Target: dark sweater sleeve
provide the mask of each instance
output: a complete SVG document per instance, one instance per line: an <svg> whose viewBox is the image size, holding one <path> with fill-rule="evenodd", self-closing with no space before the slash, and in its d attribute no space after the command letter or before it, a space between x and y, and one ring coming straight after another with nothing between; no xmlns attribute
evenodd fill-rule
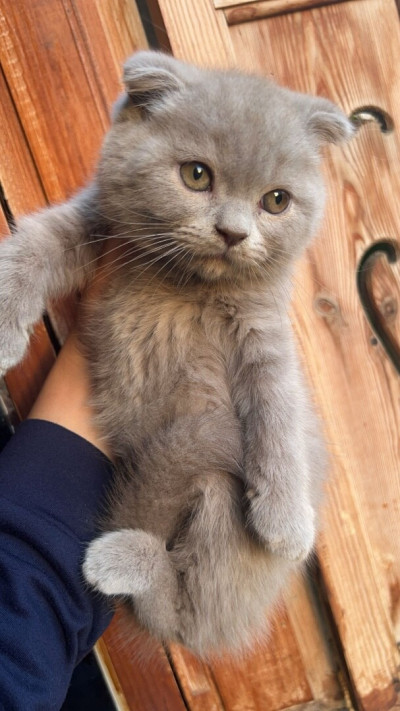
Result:
<svg viewBox="0 0 400 711"><path fill-rule="evenodd" d="M89 590L82 577L81 566L85 544L96 536L96 519L103 505L111 477L111 463L101 452L81 437L55 424L39 420L28 420L18 427L16 433L0 455L0 711L60 711L74 667L91 648L111 620L112 613L105 599Z"/></svg>

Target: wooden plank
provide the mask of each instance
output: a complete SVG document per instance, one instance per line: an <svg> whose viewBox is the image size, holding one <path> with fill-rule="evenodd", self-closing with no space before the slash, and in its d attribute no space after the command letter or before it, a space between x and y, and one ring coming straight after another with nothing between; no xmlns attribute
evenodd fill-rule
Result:
<svg viewBox="0 0 400 711"><path fill-rule="evenodd" d="M0 184L12 215L17 216L44 204L45 200L42 188L12 100L2 71L0 71L0 151L2 158L0 166ZM33 334L28 354L22 363L8 372L5 378L6 384L16 410L20 418L26 417L54 360L54 352L43 323L39 323ZM0 208L0 238L10 233L5 213Z"/></svg>
<svg viewBox="0 0 400 711"><path fill-rule="evenodd" d="M81 185L91 174L104 133L109 124L109 105L120 92L121 63L125 55L147 45L141 25L134 30L139 16L133 0L118 3L75 0L54 0L48 4L38 0L10 4L4 0L0 0L0 60L39 174L49 201L63 199Z"/></svg>
<svg viewBox="0 0 400 711"><path fill-rule="evenodd" d="M334 2L342 2L346 0L260 0L259 2L243 3L238 4L233 7L226 7L224 14L228 25L240 24L244 22L257 20L266 17L318 7L330 4Z"/></svg>
<svg viewBox="0 0 400 711"><path fill-rule="evenodd" d="M12 95L11 99L4 75L0 76L0 91L3 98L0 109L0 123L5 127L0 136L2 159L0 177L6 197L15 216L31 211L45 204L46 196L55 200L66 197L90 174L102 136L109 124L109 105L120 92L121 64L125 54L147 45L134 0L120 0L118 4L107 2L83 2L77 0L43 4L39 1L14 4L12 13L7 3L0 3L0 56ZM48 305L57 336L63 341L74 320L75 300L70 298ZM44 329L38 329L34 340L44 336ZM17 381L21 387L23 370ZM30 396L38 391L36 385Z"/></svg>
<svg viewBox="0 0 400 711"><path fill-rule="evenodd" d="M32 211L45 204L45 196L27 143L3 73L0 68L0 152L1 156L0 169L0 182L6 199L14 217L18 217L23 214ZM1 233L5 234L8 230L7 223L1 225Z"/></svg>
<svg viewBox="0 0 400 711"><path fill-rule="evenodd" d="M211 0L179 0L175 3L168 0L149 0L150 7L155 12L159 12L173 52L174 56L192 62L201 66L217 66L224 68L235 66L236 62L225 20L223 13L215 13Z"/></svg>
<svg viewBox="0 0 400 711"><path fill-rule="evenodd" d="M398 411L389 404L399 402L398 383L390 366L370 344L370 331L359 306L355 283L355 268L363 250L373 238L398 235L397 216L391 206L397 205L399 153L394 137L367 130L359 138L366 144L361 152L354 144L344 151L328 154L332 192L326 227L326 240L313 250L298 277L294 321L328 427L328 440L333 441L336 476L330 487L331 504L325 516L325 533L319 546L335 616L362 709L387 709L394 701L392 681L398 663L392 621L394 604L398 605L399 521L398 512ZM348 3L231 27L229 43L224 32L221 45L230 49L222 56L226 64L235 63L250 71L260 71L298 89L329 96L345 105L349 112L358 106L372 103L398 115L399 48L398 19L393 2ZM205 64L222 65L219 43L213 49L209 4L203 1L188 9L185 17L166 24L174 54ZM204 17L205 39L193 48L193 38ZM167 0L159 0L164 19L170 14ZM382 431L389 433L382 444ZM389 510L389 519L381 516Z"/></svg>
<svg viewBox="0 0 400 711"><path fill-rule="evenodd" d="M53 0L45 3L40 0L12 3L0 0L0 59L12 96L47 198L54 201L63 199L85 181L92 171L106 124L106 115L97 98L95 85L89 81L81 59L79 49L62 0Z"/></svg>
<svg viewBox="0 0 400 711"><path fill-rule="evenodd" d="M109 691L117 711L130 711L127 701L120 684L117 672L115 668L106 643L104 636L98 640L95 646L94 651L96 658Z"/></svg>
<svg viewBox="0 0 400 711"><path fill-rule="evenodd" d="M304 668L301 684L305 681L297 701L308 684L315 702L310 702L310 709L343 709L345 704L342 688L337 679L337 664L328 645L331 640L325 640L321 620L313 602L306 582L301 576L291 583L286 596L287 616L286 626L290 620L290 626L295 634L298 646L293 653L293 646L288 649L288 633L283 640L271 642L251 656L246 666L241 662L232 666L231 660L223 659L217 666L222 672L223 685L219 688L219 673L215 674L213 666L209 667L178 645L170 645L170 652L176 675L188 706L193 711L222 711L226 709L260 709L267 708L271 711L282 708L282 703L287 702L280 686L274 689L277 679L285 677L285 693L290 693L290 687L298 689L299 678L293 678L293 670ZM286 676L277 665L277 661L283 657L290 660L291 672ZM268 666L268 685L265 684L265 676L261 671ZM230 685L231 693L229 699L224 693L224 689ZM248 666L257 683L248 674ZM269 651L274 643L272 659ZM237 680L237 673L242 680L241 685ZM282 626L280 616L276 624ZM265 696L265 690L268 686L268 697ZM253 691L258 686L258 692ZM304 708L308 708L308 701Z"/></svg>
<svg viewBox="0 0 400 711"><path fill-rule="evenodd" d="M396 677L399 660L395 642L398 638L400 561L399 474L399 381L383 351L371 345L371 333L360 308L355 279L357 264L367 246L375 239L398 236L400 229L398 213L394 208L400 187L399 160L400 142L396 134L384 135L374 126L361 128L358 138L344 150L333 149L328 155L330 194L323 238L314 246L298 275L294 320L303 353L327 428L327 438L332 444L333 475L329 487L329 504L324 511L324 530L319 550L330 601L361 708L367 711L392 708L398 702L398 691L391 681ZM347 3L233 27L230 34L241 64L248 69L261 71L294 88L328 96L343 104L349 113L358 106L369 104L385 107L398 125L400 118L399 30L397 12L394 3L372 0L368 2Z"/></svg>
<svg viewBox="0 0 400 711"><path fill-rule="evenodd" d="M297 641L306 677L316 703L322 704L326 703L334 708L344 703L344 690L341 686L338 679L338 664L335 655L335 646L321 612L317 607L315 597L312 593L311 584L306 577L297 576L292 582L285 596L288 618Z"/></svg>
<svg viewBox="0 0 400 711"><path fill-rule="evenodd" d="M107 105L119 92L120 63L124 55L146 44L141 26L135 29L137 19L132 2L106 3L90 3L56 0L44 3L38 0L12 4L0 1L0 57L12 96L11 100L4 75L0 87L0 145L2 152L1 178L10 207L18 215L45 204L45 195L51 200L62 199L82 183L90 173L98 147L109 121ZM143 673L141 667L120 644L121 629L117 619L110 627L100 646L109 669L113 668L113 682L119 688L118 700L119 708L162 709L166 711L184 711L184 704L163 648L158 649L155 676L151 666ZM28 360L7 375L7 384L21 417L26 416L53 358L46 333L41 324L35 332ZM68 307L64 323L66 327L72 310ZM5 228L4 219L0 226Z"/></svg>
<svg viewBox="0 0 400 711"><path fill-rule="evenodd" d="M171 652L177 676L190 708L194 702L202 709L202 688L207 702L218 707L219 700L211 683L213 679L224 708L228 711L235 709L252 709L273 711L289 704L297 704L315 699L322 708L325 701L332 704L343 703L343 695L332 660L324 647L323 634L310 608L305 605L304 616L310 625L297 640L295 631L300 625L302 599L290 605L290 620L286 614L277 622L278 628L269 645L259 649L241 664L233 664L224 658L220 663L211 665L211 677L205 665L195 664L194 669L185 652L177 662L173 647ZM240 65L239 59L234 56L228 27L222 13L213 13L209 0L185 3L185 8L173 6L170 0L159 0L159 7L174 55L204 65L229 66ZM312 671L303 665L316 663L316 669ZM201 27L201 41L198 40L198 27ZM192 689L200 689L196 698Z"/></svg>
<svg viewBox="0 0 400 711"><path fill-rule="evenodd" d="M275 0L213 0L213 4L216 10L220 9L225 10L236 8L245 8L246 6L251 7L257 8L257 6L261 6L271 4L273 4ZM319 0L318 4L321 6L335 2L342 1L340 0ZM315 1L315 6L317 3ZM290 3L290 0L287 1Z"/></svg>
<svg viewBox="0 0 400 711"><path fill-rule="evenodd" d="M285 610L281 609L271 622L271 628L268 641L247 654L245 658L239 661L227 658L211 663L211 669L225 708L231 711L260 711L264 709L271 711L277 711L286 707L311 701L313 696L307 680L298 644Z"/></svg>
<svg viewBox="0 0 400 711"><path fill-rule="evenodd" d="M136 4L133 0L74 0L64 0L64 4L80 50L80 55L88 76L99 91L104 105L106 119L105 128L108 127L109 108L122 89L121 78L123 61L134 52L147 47L147 42Z"/></svg>
<svg viewBox="0 0 400 711"><path fill-rule="evenodd" d="M171 644L169 647L169 652L172 663L187 705L190 711L224 711L226 707L223 704L210 669L207 665L181 646L176 644Z"/></svg>
<svg viewBox="0 0 400 711"><path fill-rule="evenodd" d="M231 7L235 7L249 5L253 5L260 4L256 1L252 0L213 0L213 4L216 9L225 9ZM260 0L261 3L264 0Z"/></svg>
<svg viewBox="0 0 400 711"><path fill-rule="evenodd" d="M346 709L350 709L350 707L344 708L342 704L333 703L335 704L329 704L323 703L319 702L311 702L303 704L292 706L281 710L284 711L346 711Z"/></svg>
<svg viewBox="0 0 400 711"><path fill-rule="evenodd" d="M96 0L96 4L99 15L107 40L107 44L113 58L116 73L119 77L121 73L121 64L129 55L138 50L147 48L148 44L136 3L132 0ZM79 0L81 5L87 5L83 0ZM90 21L87 21L85 27L90 27ZM101 46L98 51L101 53Z"/></svg>
<svg viewBox="0 0 400 711"><path fill-rule="evenodd" d="M153 641L144 633L137 639L131 639L127 633L125 614L121 608L115 615L111 624L102 637L102 643L97 649L102 659L102 663L107 669L108 678L120 711L127 709L131 711L187 711L165 652L162 646Z"/></svg>
<svg viewBox="0 0 400 711"><path fill-rule="evenodd" d="M281 611L273 624L274 633L268 643L258 648L243 661L235 663L227 657L209 667L178 645L170 645L170 656L188 707L194 711L214 711L248 709L257 711L266 708L270 711L283 708L283 704L298 702L308 697L315 699L320 708L333 709L344 707L343 691L337 677L337 665L325 639L322 625L304 580L300 577L292 582L286 596L287 613Z"/></svg>

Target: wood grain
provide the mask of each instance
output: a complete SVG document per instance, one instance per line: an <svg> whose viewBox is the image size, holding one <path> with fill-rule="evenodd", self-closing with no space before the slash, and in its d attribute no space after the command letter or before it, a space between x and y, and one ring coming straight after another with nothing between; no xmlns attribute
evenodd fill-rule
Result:
<svg viewBox="0 0 400 711"><path fill-rule="evenodd" d="M213 4L216 10L220 9L227 10L235 8L243 8L250 7L257 8L258 6L262 6L270 4L274 4L275 0L213 0ZM326 4L330 4L342 0L319 0L318 4L322 6ZM287 1L290 3L290 0Z"/></svg>
<svg viewBox="0 0 400 711"><path fill-rule="evenodd" d="M109 124L109 110L122 88L121 80L122 70L122 65L125 59L134 52L147 47L147 40L139 16L136 3L132 0L66 0L64 4L74 26L74 34L76 41L81 43L80 54L91 82L97 89L96 94L101 97L105 114L105 129Z"/></svg>
<svg viewBox="0 0 400 711"><path fill-rule="evenodd" d="M261 0L257 2L243 3L238 4L230 3L235 7L226 7L224 14L228 25L238 24L263 18L286 13L298 11L330 4L333 2L341 2L346 0Z"/></svg>
<svg viewBox="0 0 400 711"><path fill-rule="evenodd" d="M0 152L2 157L0 165L0 181L4 196L12 215L16 216L43 205L45 200L41 184L39 179L7 85L3 74L0 70ZM27 355L22 364L6 373L5 381L16 411L21 419L26 417L54 360L54 352L43 323L36 326ZM9 227L4 212L0 208L0 239L9 233Z"/></svg>
<svg viewBox="0 0 400 711"><path fill-rule="evenodd" d="M63 199L85 181L93 167L104 129L104 118L98 103L93 98L93 92L80 57L78 47L62 1L45 3L38 1L11 3L0 0L0 60L47 198L55 201Z"/></svg>
<svg viewBox="0 0 400 711"><path fill-rule="evenodd" d="M46 201L63 199L77 188L91 173L102 137L109 123L108 105L120 91L120 64L126 55L146 44L134 2L93 2L77 0L24 0L11 4L0 0L0 60L4 71L0 75L0 146L2 153L0 177L10 208L16 216L44 205ZM121 630L118 617L110 627L100 646L119 692L118 699L119 708L162 709L166 711L184 711L183 701L164 651L159 647L156 660L144 671L128 650L120 644ZM21 365L7 374L6 383L21 418L27 415L54 357L46 331L41 323L35 331L28 357ZM60 334L64 334L71 321L71 306L53 309ZM3 214L0 225L5 232L6 225Z"/></svg>
<svg viewBox="0 0 400 711"><path fill-rule="evenodd" d="M47 198L54 201L62 199L82 185L92 172L104 133L109 124L109 105L117 96L120 90L121 64L125 56L147 45L133 0L98 2L94 0L54 0L44 3L40 0L34 0L10 4L0 0L0 61Z"/></svg>
<svg viewBox="0 0 400 711"><path fill-rule="evenodd" d="M323 237L309 253L296 277L296 295L293 320L332 448L333 470L319 551L329 599L361 710L386 711L398 705L394 684L398 660L394 639L400 639L399 432L399 382L381 347L371 344L371 332L359 305L354 272L363 251L374 239L398 236L399 150L397 133L385 137L374 127L363 128L351 146L326 152L330 195ZM4 73L1 95L8 96L8 105L0 106L0 117L7 127L0 140L5 160L1 169L8 198L19 214L48 199L63 199L90 174L108 118L107 104L119 90L118 65L130 43L139 47L144 40L132 3L85 0L27 0L12 4L0 0L0 58ZM341 102L349 112L359 105L380 104L400 122L400 78L398 17L393 3L386 0L364 0L228 27L224 12L214 10L211 0L159 1L160 11L174 54L203 65L238 66L270 75L295 88L325 95ZM342 705L342 692L320 620L306 588L300 587L277 618L269 646L258 650L241 665L223 662L206 667L175 646L169 653L188 708L221 711L276 711L280 709L329 709ZM118 615L104 637L99 652L117 692L119 709L184 711L185 705L165 652L159 646L150 664L139 663L123 640L124 623ZM25 413L47 365L47 352L38 352L33 362L16 375L10 389L17 394L21 414ZM375 297L383 306L386 296L398 300L398 282L379 271ZM34 344L47 342L43 335Z"/></svg>
<svg viewBox="0 0 400 711"><path fill-rule="evenodd" d="M398 658L395 640L399 601L399 410L399 383L384 353L370 342L370 330L358 301L355 270L363 251L375 239L399 235L397 204L400 159L397 135L384 136L376 129L365 128L347 149L334 149L326 154L330 199L324 229L325 237L309 253L296 277L296 295L293 319L306 365L324 418L333 461L333 469L319 550L331 605L359 703L365 711L390 709L396 704L397 692L392 682L397 672ZM214 66L235 64L249 71L258 71L297 89L328 96L342 104L349 113L360 105L383 106L399 122L400 74L398 17L394 3L387 0L344 3L228 27L222 23L223 11L215 11L214 20L207 0L189 6L185 16L175 19L169 0L159 0L174 54ZM255 662L251 669L258 678L227 673L227 696L213 673L224 704L234 704L238 685L245 687L243 708L255 708L251 684L268 684L271 676ZM290 616L292 627L288 637L282 636L283 649L288 647L291 633L301 639L301 609ZM194 37L200 26L203 31L194 48Z"/></svg>
<svg viewBox="0 0 400 711"><path fill-rule="evenodd" d="M307 681L312 692L312 696L321 704L325 702L332 707L343 706L343 696L346 691L340 684L338 674L338 654L331 636L323 611L318 604L318 593L312 580L305 575L295 577L286 593L285 598L288 618L297 642Z"/></svg>
<svg viewBox="0 0 400 711"><path fill-rule="evenodd" d="M362 710L394 708L398 695L392 681L396 676L399 659L395 643L398 633L400 561L399 474L399 381L383 351L371 345L370 332L358 300L355 275L359 258L372 240L399 235L398 213L395 208L399 188L399 140L396 133L384 136L375 126L361 128L358 137L345 149L334 149L327 154L330 196L323 238L313 247L297 276L294 321L309 375L313 383L332 448L333 472L329 488L329 503L324 512L324 530L319 550L330 601ZM390 1L346 3L231 28L231 38L244 67L263 72L294 88L328 96L342 104L349 113L358 106L369 104L385 107L397 125L400 119L400 74L393 69L399 66L400 41L396 8Z"/></svg>
<svg viewBox="0 0 400 711"><path fill-rule="evenodd" d="M109 682L113 691L113 695L118 705L118 711L123 711L127 708L133 711L137 709L141 711L186 711L185 705L164 649L162 646L151 640L144 634L137 639L130 639L127 630L125 612L120 608L115 615L112 623L103 636L102 641L97 650L108 673Z"/></svg>
<svg viewBox="0 0 400 711"><path fill-rule="evenodd" d="M223 704L217 687L211 671L207 665L181 646L176 644L170 644L169 649L170 657L187 705L190 711L222 711L226 708Z"/></svg>
<svg viewBox="0 0 400 711"><path fill-rule="evenodd" d="M0 172L0 182L6 199L13 215L16 218L45 204L45 196L23 131L3 73L0 68L0 93L1 97L0 108L0 149L1 153ZM4 234L3 225L0 233Z"/></svg>
<svg viewBox="0 0 400 711"><path fill-rule="evenodd" d="M268 642L256 648L244 659L239 662L226 659L211 664L211 669L226 709L230 711L240 711L244 709L251 711L260 711L265 708L274 711L297 704L311 701L313 697L306 676L298 644L286 612L282 609L271 622L271 628Z"/></svg>
<svg viewBox="0 0 400 711"><path fill-rule="evenodd" d="M223 14L214 12L211 0L179 0L175 3L168 0L150 0L149 6L156 5L160 15L172 49L174 56L197 64L201 66L217 66L224 68L235 66L236 61Z"/></svg>
<svg viewBox="0 0 400 711"><path fill-rule="evenodd" d="M251 661L233 667L226 659L211 668L211 677L205 666L196 666L194 672L191 660L187 661L186 653L182 653L184 663L177 663L175 670L189 706L194 703L193 692L189 696L188 689L203 689L206 701L218 708L221 699L226 711L237 709L252 709L274 711L290 704L298 704L314 698L315 702L314 708L336 708L344 705L343 695L332 659L324 646L323 635L314 613L310 608L309 602L304 603L304 595L300 606L292 605L290 619L284 614L274 638L275 646L273 655L269 645L250 656ZM177 56L207 66L213 65L227 67L241 64L241 57L234 55L231 36L223 14L212 12L211 3L207 1L185 3L185 8L180 11L167 0L160 0L158 4L166 28L173 53ZM304 614L311 627L300 634L301 604L305 605ZM310 665L311 661L317 665L314 674L304 667L305 663ZM200 693L195 702L202 708L203 700ZM214 680L219 697L209 679ZM298 639L294 631L297 627ZM298 650L303 644L305 649Z"/></svg>

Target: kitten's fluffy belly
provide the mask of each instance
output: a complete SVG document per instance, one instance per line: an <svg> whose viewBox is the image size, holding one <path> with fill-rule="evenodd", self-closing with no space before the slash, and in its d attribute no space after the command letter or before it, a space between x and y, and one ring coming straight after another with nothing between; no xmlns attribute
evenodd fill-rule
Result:
<svg viewBox="0 0 400 711"><path fill-rule="evenodd" d="M118 398L118 411L124 410L124 420L129 428L129 446L137 447L160 426L181 416L211 412L218 408L223 413L230 414L237 427L229 386L229 360L234 357L232 335L241 325L231 296L231 306L210 291L188 287L184 294L164 283L155 288L151 277L141 281L138 274L123 276L113 284L98 311L98 318L93 310L88 320L89 338L88 345L97 361L96 353L104 349L101 369L112 379L113 391ZM110 382L104 383L96 377L97 398L99 388L104 387L104 397L108 399ZM112 435L113 448L116 440L121 440L119 421L118 428ZM99 406L100 417L105 416ZM229 315L229 311L235 312L235 317Z"/></svg>
<svg viewBox="0 0 400 711"><path fill-rule="evenodd" d="M240 649L265 632L265 610L274 600L293 564L267 552L245 527L242 438L239 423L230 394L233 364L239 343L267 309L267 299L259 297L259 310L252 304L252 317L241 305L239 296L196 287L186 288L184 295L164 283L154 290L151 278L141 282L138 273L134 279L125 274L111 286L104 300L91 311L84 334L95 382L95 401L101 427L118 455L117 467L129 475L119 480L111 518L105 529L122 529L126 534L110 534L91 545L85 566L86 577L106 593L131 593L137 618L158 637L181 641L201 655L226 647ZM148 570L140 572L142 559L148 560L154 556L154 579ZM154 538L132 539L132 531L150 533ZM137 453L133 472L132 453ZM109 556L105 555L105 544L109 544Z"/></svg>

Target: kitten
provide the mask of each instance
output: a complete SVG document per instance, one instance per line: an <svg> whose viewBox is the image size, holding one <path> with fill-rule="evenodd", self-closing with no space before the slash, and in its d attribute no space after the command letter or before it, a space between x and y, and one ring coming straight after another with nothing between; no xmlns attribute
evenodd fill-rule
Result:
<svg viewBox="0 0 400 711"><path fill-rule="evenodd" d="M200 655L249 646L265 625L265 610L273 603L291 571L311 552L315 534L315 515L325 458L318 427L298 365L287 311L293 265L314 234L322 214L324 194L319 167L319 147L324 141L339 142L350 137L353 128L342 112L327 100L294 93L257 77L228 72L202 70L155 52L140 52L127 61L124 72L126 95L118 102L93 183L68 202L21 219L15 234L0 245L0 370L5 371L23 357L32 324L39 319L49 298L81 287L90 276L106 236L125 240L125 259L117 257L102 298L88 304L80 335L89 359L97 425L110 444L115 462L115 488L104 533L87 547L83 570L88 583L107 595L127 595L139 622L159 639L180 641Z"/></svg>

